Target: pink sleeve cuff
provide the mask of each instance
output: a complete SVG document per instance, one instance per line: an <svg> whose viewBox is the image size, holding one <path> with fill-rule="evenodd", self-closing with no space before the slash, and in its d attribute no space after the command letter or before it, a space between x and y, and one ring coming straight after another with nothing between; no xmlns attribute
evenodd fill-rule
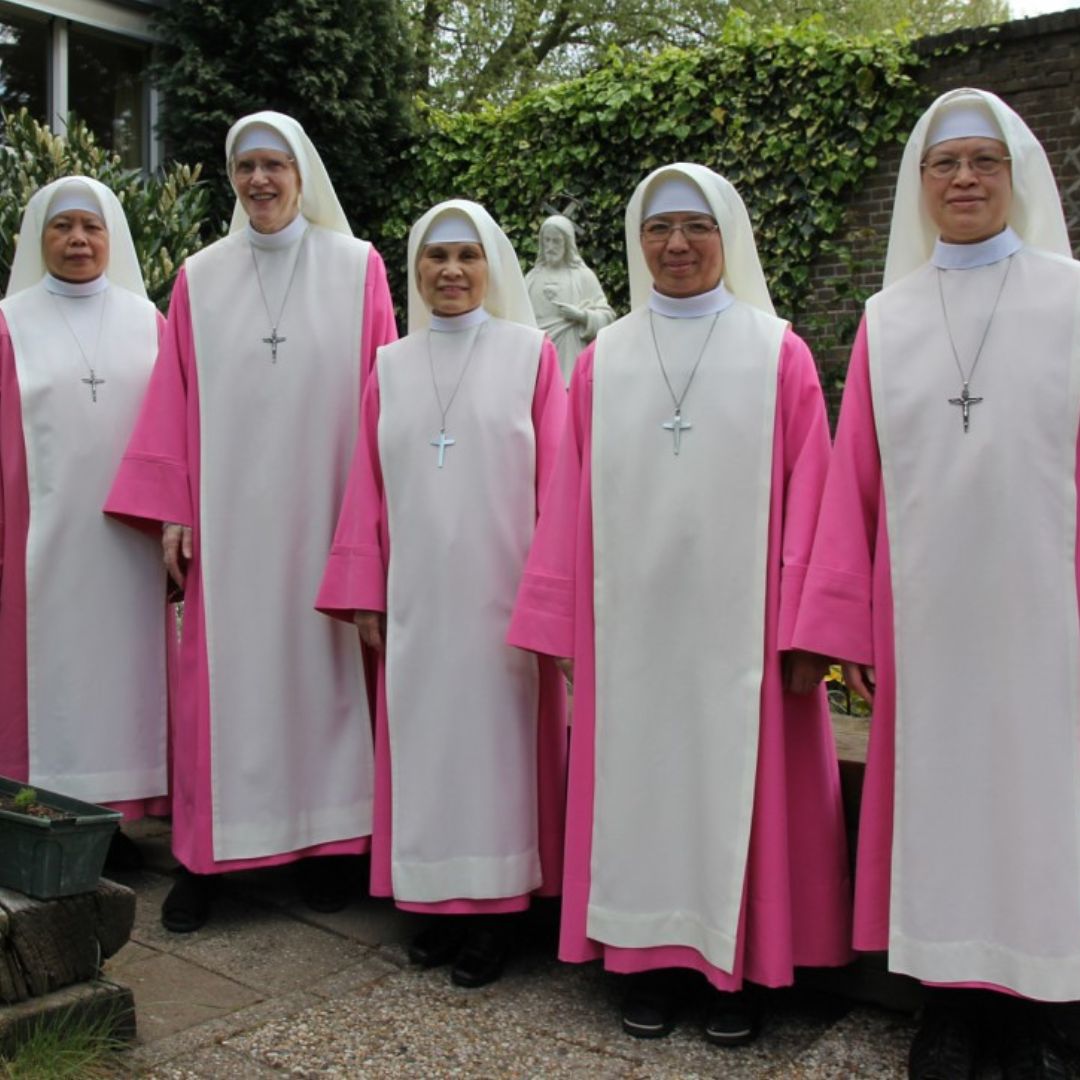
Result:
<svg viewBox="0 0 1080 1080"><path fill-rule="evenodd" d="M333 545L315 604L316 610L350 622L354 612L363 610L386 611L386 572L380 549L374 545L353 546Z"/></svg>
<svg viewBox="0 0 1080 1080"><path fill-rule="evenodd" d="M845 661L869 665L874 663L873 629L870 578L824 567L813 566L806 572L795 628L791 638L791 646Z"/></svg>
<svg viewBox="0 0 1080 1080"><path fill-rule="evenodd" d="M527 650L556 657L574 657L574 588L571 580L527 572L523 577L507 637L508 644Z"/></svg>
<svg viewBox="0 0 1080 1080"><path fill-rule="evenodd" d="M137 452L125 454L103 509L107 513L121 517L161 522L170 522L190 526L194 524L188 474L185 462L173 458Z"/></svg>

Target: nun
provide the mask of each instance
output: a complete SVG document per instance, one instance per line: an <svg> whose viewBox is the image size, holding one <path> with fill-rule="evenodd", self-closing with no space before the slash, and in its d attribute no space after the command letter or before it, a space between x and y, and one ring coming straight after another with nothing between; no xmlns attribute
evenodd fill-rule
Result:
<svg viewBox="0 0 1080 1080"><path fill-rule="evenodd" d="M626 976L620 1022L630 1036L655 1039L673 1031L681 1006L705 993L705 1039L723 1047L748 1041L757 1030L759 1000L747 987L790 985L797 965L840 965L849 959L849 885L838 770L818 658L793 649L790 639L829 457L829 436L822 394L810 350L774 312L744 204L730 183L703 165L680 163L659 168L638 184L624 218L632 311L602 331L575 365L563 444L518 596L509 641L559 662L575 679L575 714L571 740L560 957L575 964L600 958L606 969Z"/></svg>
<svg viewBox="0 0 1080 1080"><path fill-rule="evenodd" d="M40 189L26 206L6 297L0 305L0 774L122 811L125 821L167 812L165 581L157 536L131 531L100 513L150 378L164 321L147 298L128 224L116 196L105 185L87 177L68 177ZM108 855L110 869L130 869L140 863L134 843L117 831Z"/></svg>
<svg viewBox="0 0 1080 1080"><path fill-rule="evenodd" d="M453 983L476 988L499 978L510 947L516 920L535 894L556 894L560 885L566 687L554 664L506 645L511 609L561 435L566 395L554 346L536 327L522 273L510 242L485 210L474 202L452 199L433 208L414 225L409 238L409 336L381 349L364 397L362 432L317 606L324 612L357 624L363 640L379 654L376 730L376 777L371 892L428 917L408 950L412 961L426 967L450 964Z"/></svg>
<svg viewBox="0 0 1080 1080"><path fill-rule="evenodd" d="M105 509L116 518L138 526L160 524L165 565L186 596L178 699L172 735L174 775L172 844L182 872L163 904L162 922L171 932L193 932L207 920L222 873L298 862L302 897L317 911L337 910L347 902L348 866L339 857L367 851L371 825L372 740L363 660L357 636L311 611L359 428L361 396L377 347L397 337L384 265L371 243L354 238L319 155L299 122L277 112L260 112L238 120L228 134L224 151L236 201L230 234L186 260L173 289L166 336L149 388Z"/></svg>

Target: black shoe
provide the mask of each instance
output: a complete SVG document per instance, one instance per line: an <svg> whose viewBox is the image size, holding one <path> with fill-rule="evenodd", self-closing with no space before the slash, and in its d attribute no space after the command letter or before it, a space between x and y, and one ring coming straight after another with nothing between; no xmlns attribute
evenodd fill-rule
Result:
<svg viewBox="0 0 1080 1080"><path fill-rule="evenodd" d="M449 963L457 957L465 937L465 929L462 918L453 916L436 916L414 938L408 948L408 957L411 962L425 968L439 967Z"/></svg>
<svg viewBox="0 0 1080 1080"><path fill-rule="evenodd" d="M725 992L712 989L705 1022L704 1035L707 1042L719 1046L737 1046L750 1042L756 1034L758 1023L758 1013L755 1004L745 991Z"/></svg>
<svg viewBox="0 0 1080 1080"><path fill-rule="evenodd" d="M219 882L217 876L194 874L181 867L177 880L163 902L161 913L161 921L164 928L174 933L191 933L201 928L206 922L211 912L213 899L218 890Z"/></svg>
<svg viewBox="0 0 1080 1080"><path fill-rule="evenodd" d="M972 1018L962 1010L950 1007L930 1005L926 1008L920 1026L913 1039L909 1054L909 1080L968 1080L974 1076L977 1053L977 1040Z"/></svg>
<svg viewBox="0 0 1080 1080"><path fill-rule="evenodd" d="M142 853L133 840L117 828L113 835L109 845L104 864L105 869L114 872L130 872L142 869L144 862Z"/></svg>
<svg viewBox="0 0 1080 1080"><path fill-rule="evenodd" d="M478 988L497 980L503 972L509 949L508 928L502 924L506 916L488 919L472 917L466 933L465 939L451 972L451 980L455 985L466 988Z"/></svg>
<svg viewBox="0 0 1080 1080"><path fill-rule="evenodd" d="M662 970L641 973L629 976L629 985L621 1006L621 1021L624 1032L637 1038L648 1039L665 1037L673 1031L679 1011L679 994L671 972Z"/></svg>
<svg viewBox="0 0 1080 1080"><path fill-rule="evenodd" d="M1041 1017L1028 1015L1018 1019L1007 1025L1003 1034L1000 1054L1003 1080L1068 1080L1070 1073L1065 1061L1055 1044L1048 1026L1042 1022Z"/></svg>
<svg viewBox="0 0 1080 1080"><path fill-rule="evenodd" d="M303 859L298 863L299 887L302 900L311 910L322 913L332 913L342 910L348 901L349 887L346 863L342 857L328 856L316 856Z"/></svg>

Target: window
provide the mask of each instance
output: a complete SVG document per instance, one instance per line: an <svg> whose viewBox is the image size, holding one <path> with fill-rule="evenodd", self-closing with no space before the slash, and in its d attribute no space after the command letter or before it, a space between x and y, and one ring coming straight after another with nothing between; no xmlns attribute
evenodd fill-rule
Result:
<svg viewBox="0 0 1080 1080"><path fill-rule="evenodd" d="M148 25L151 3L112 3L108 0L33 0L23 4L0 1L0 106L11 110L25 106L35 118L48 122L54 131L62 132L70 113L85 121L104 146L118 153L127 167L150 169L158 163L158 146L152 132L154 97L146 76L151 47Z"/></svg>
<svg viewBox="0 0 1080 1080"><path fill-rule="evenodd" d="M69 108L88 124L104 145L118 153L127 167L140 167L145 163L144 136L146 129L146 83L144 71L148 57L145 48L116 39L84 31L72 24L68 42Z"/></svg>
<svg viewBox="0 0 1080 1080"><path fill-rule="evenodd" d="M34 20L0 13L0 105L8 111L26 107L37 120L46 121L48 114L48 76L50 41L50 29L47 20Z"/></svg>

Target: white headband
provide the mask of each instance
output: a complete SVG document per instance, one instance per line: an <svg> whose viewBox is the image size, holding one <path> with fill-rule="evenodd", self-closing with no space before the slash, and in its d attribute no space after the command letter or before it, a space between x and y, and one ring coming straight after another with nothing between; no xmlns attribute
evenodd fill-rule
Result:
<svg viewBox="0 0 1080 1080"><path fill-rule="evenodd" d="M667 176L654 185L648 193L642 217L643 221L658 214L678 212L698 212L712 217L712 208L698 185L692 181L682 176Z"/></svg>
<svg viewBox="0 0 1080 1080"><path fill-rule="evenodd" d="M463 212L454 210L443 214L434 221L424 236L423 245L438 243L481 243L480 237L474 222Z"/></svg>
<svg viewBox="0 0 1080 1080"><path fill-rule="evenodd" d="M965 102L950 108L937 109L924 145L924 151L942 142L954 139L979 137L1005 141L1002 131L987 107L980 102Z"/></svg>
<svg viewBox="0 0 1080 1080"><path fill-rule="evenodd" d="M232 155L235 157L257 149L278 151L292 157L294 152L282 135L273 128L265 124L256 123L247 126L238 133L232 148Z"/></svg>
<svg viewBox="0 0 1080 1080"><path fill-rule="evenodd" d="M59 188L50 200L45 218L46 224L60 214L72 211L82 211L92 213L104 222L104 214L100 201L90 187L82 181L72 180Z"/></svg>

